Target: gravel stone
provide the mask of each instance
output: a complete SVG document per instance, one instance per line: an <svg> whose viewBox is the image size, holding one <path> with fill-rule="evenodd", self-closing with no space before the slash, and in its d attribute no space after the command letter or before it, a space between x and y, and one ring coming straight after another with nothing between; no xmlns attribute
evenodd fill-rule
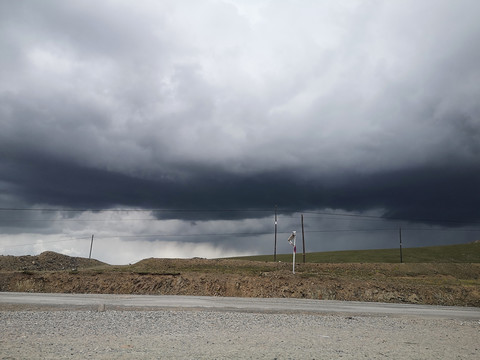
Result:
<svg viewBox="0 0 480 360"><path fill-rule="evenodd" d="M116 311L106 309L106 311L0 311L0 359L172 359L316 359L331 358L354 359L364 358L373 359L397 358L408 359L480 359L480 322L470 321L383 316L357 316L209 311L200 310Z"/></svg>

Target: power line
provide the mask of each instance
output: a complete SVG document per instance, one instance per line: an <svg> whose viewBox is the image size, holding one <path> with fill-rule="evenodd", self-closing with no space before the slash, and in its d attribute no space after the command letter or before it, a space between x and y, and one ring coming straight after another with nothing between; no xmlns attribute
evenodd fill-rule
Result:
<svg viewBox="0 0 480 360"><path fill-rule="evenodd" d="M406 219L398 217L382 216L368 215L354 214L340 213L324 212L302 211L303 213L308 214L324 215L333 216L351 217L358 218L376 219L387 220L401 221L418 222L439 222L457 224L480 224L480 221L469 221L446 219L420 218L416 218Z"/></svg>
<svg viewBox="0 0 480 360"><path fill-rule="evenodd" d="M109 208L101 209L100 208L96 209L89 208L79 209L51 208L0 208L0 211L30 211L53 212L272 212L272 209L177 209L169 209L159 208L145 209L131 208L133 209L125 208L121 208L113 209Z"/></svg>
<svg viewBox="0 0 480 360"><path fill-rule="evenodd" d="M237 233L207 233L185 234L150 234L128 235L119 235L97 236L97 239L131 238L148 238L175 237L177 238L182 237L189 238L187 237L223 236L227 237L236 236L253 236L270 235L272 232L239 232ZM398 228L378 228L374 229L341 229L319 230L306 230L305 233L323 233L346 232L373 232L390 231L394 232L398 231ZM420 228L402 228L402 231L437 231L442 232L446 231L451 232L480 232L480 229L442 229ZM72 238L59 240L46 241L42 241L42 244L72 241L79 240L90 239L90 237L80 237L76 238ZM8 246L8 248L34 245L38 245L38 242L34 243L21 244ZM282 234L286 235L291 233L289 232L278 232L278 234Z"/></svg>
<svg viewBox="0 0 480 360"><path fill-rule="evenodd" d="M480 229L440 229L420 228L406 228L402 227L402 232L403 230L408 231L431 231L450 232L480 232Z"/></svg>
<svg viewBox="0 0 480 360"><path fill-rule="evenodd" d="M270 235L272 232L249 232L245 233L210 233L188 234L154 234L132 235L113 235L98 237L101 238L140 238L163 237L194 237L217 236L249 236L266 235ZM282 234L288 234L291 232L282 232Z"/></svg>
<svg viewBox="0 0 480 360"><path fill-rule="evenodd" d="M156 212L173 213L246 213L250 212L263 213L273 213L274 209L220 209L216 208L208 209L194 209L178 208L174 209L156 208L149 209L129 208L119 208L115 209L109 208L90 208L76 209L54 208L0 208L0 211L19 212L23 211L28 212L112 212L121 212L125 213L132 212L148 212L152 213ZM368 215L345 213L318 211L307 211L291 209L277 209L281 213L301 213L313 215L354 218L376 220L388 220L399 221L422 222L450 223L453 224L480 224L480 221L467 221L455 219L414 218L408 219L397 217L374 215ZM47 221L68 221L60 219L46 220ZM155 219L145 219L149 221L155 221ZM103 221L101 220L91 220L94 221Z"/></svg>
<svg viewBox="0 0 480 360"><path fill-rule="evenodd" d="M71 219L73 218L67 219L0 219L0 223L4 222L9 223L16 222L14 223L45 222L99 222L97 223L106 222L117 222L138 221L164 221L167 219L149 218L134 218L104 219ZM353 220L365 221L363 222L386 220L382 218L376 219L355 219ZM307 218L317 218L315 217L304 217ZM467 222L470 224L473 222ZM477 224L474 221L473 224ZM455 229L451 230L455 232ZM420 228L416 230L421 230Z"/></svg>
<svg viewBox="0 0 480 360"><path fill-rule="evenodd" d="M306 230L305 233L320 233L339 232L368 232L373 231L371 232L382 231L398 231L398 228L382 228L380 229L342 229L322 230Z"/></svg>
<svg viewBox="0 0 480 360"><path fill-rule="evenodd" d="M58 240L44 241L40 240L42 245L44 244L51 243L66 242L79 240L86 239L90 239L90 237L81 237L79 238L74 238ZM20 247L25 246L35 245L39 245L39 241L35 243L20 244L14 245L10 245L6 248Z"/></svg>
<svg viewBox="0 0 480 360"><path fill-rule="evenodd" d="M165 219L144 218L134 219L128 219L121 218L123 219L0 219L0 222L115 222L122 221L120 222L127 221L161 221Z"/></svg>

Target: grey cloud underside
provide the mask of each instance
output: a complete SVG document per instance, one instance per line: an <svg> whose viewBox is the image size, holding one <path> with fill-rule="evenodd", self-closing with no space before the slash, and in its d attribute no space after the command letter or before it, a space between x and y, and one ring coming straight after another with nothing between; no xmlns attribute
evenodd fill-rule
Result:
<svg viewBox="0 0 480 360"><path fill-rule="evenodd" d="M452 226L480 221L480 102L480 29L478 1L405 1L341 3L312 2L301 7L289 2L235 1L172 1L113 4L74 0L38 2L0 2L0 122L0 202L12 207L48 206L75 209L100 209L120 207L205 210L201 212L157 212L158 218L211 219L272 216L255 210L279 208L286 212L329 208L359 212L375 209L383 212L385 217L414 221L434 219L435 223ZM243 212L208 212L207 209L237 209Z"/></svg>
<svg viewBox="0 0 480 360"><path fill-rule="evenodd" d="M348 172L334 179L314 178L303 179L294 173L300 173L299 169L290 172L262 173L252 176L231 174L217 170L194 174L194 178L175 181L170 179L143 179L118 173L39 158L29 158L16 162L14 167L3 163L2 172L9 185L8 192L25 203L72 209L103 209L115 207L125 207L173 210L155 214L160 218L174 218L196 220L238 218L272 216L269 212L255 211L273 209L276 204L283 213L328 208L359 212L382 208L385 217L409 221L441 224L449 226L466 225L480 221L478 184L480 184L480 168L468 167L430 168L413 169L364 175ZM208 210L243 210L241 211L207 211ZM201 210L188 212L175 210Z"/></svg>

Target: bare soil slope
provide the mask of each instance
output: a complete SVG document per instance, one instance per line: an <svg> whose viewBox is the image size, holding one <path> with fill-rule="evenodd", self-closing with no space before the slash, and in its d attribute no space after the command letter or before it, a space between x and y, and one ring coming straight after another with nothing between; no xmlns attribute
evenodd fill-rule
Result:
<svg viewBox="0 0 480 360"><path fill-rule="evenodd" d="M97 260L78 257L72 257L56 253L56 252L47 251L35 256L28 255L24 256L0 256L0 271L45 271L70 270L81 268L85 268L103 265L107 265L106 264Z"/></svg>
<svg viewBox="0 0 480 360"><path fill-rule="evenodd" d="M227 259L217 260L195 259L146 259L130 266L114 266L82 258L74 258L49 252L36 256L0 256L0 291L84 293L147 294L192 295L256 297L293 297L302 298L415 303L480 307L480 264L431 264L297 264L296 275L292 274L291 264Z"/></svg>

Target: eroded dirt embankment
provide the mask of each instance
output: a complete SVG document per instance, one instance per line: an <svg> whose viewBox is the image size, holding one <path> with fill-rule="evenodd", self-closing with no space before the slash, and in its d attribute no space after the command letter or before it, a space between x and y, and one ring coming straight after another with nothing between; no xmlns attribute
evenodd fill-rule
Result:
<svg viewBox="0 0 480 360"><path fill-rule="evenodd" d="M65 272L31 273L10 272L1 274L0 291L66 293L148 294L259 297L289 297L319 299L331 299L355 301L369 301L414 303L465 306L480 306L480 294L478 286L424 284L407 282L393 282L385 280L373 280L367 281L350 279L308 278L279 273L253 276L245 275L201 273L190 273L175 275L120 273L95 273L86 272L71 274Z"/></svg>
<svg viewBox="0 0 480 360"><path fill-rule="evenodd" d="M0 291L70 293L152 294L257 297L286 297L364 301L396 302L480 307L480 264L298 264L295 276L291 271L291 264L232 260L178 259L147 259L131 266L112 266L86 259L70 258L52 252L37 256L18 259L0 256Z"/></svg>

